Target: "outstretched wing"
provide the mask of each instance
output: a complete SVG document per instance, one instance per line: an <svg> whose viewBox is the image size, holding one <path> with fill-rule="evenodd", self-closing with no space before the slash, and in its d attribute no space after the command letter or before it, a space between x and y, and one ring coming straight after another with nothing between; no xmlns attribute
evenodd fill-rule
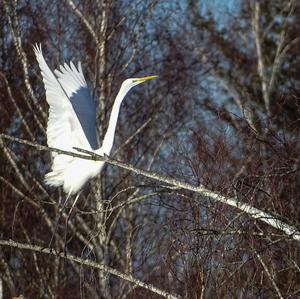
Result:
<svg viewBox="0 0 300 299"><path fill-rule="evenodd" d="M79 61L77 70L75 66L71 61L70 65L66 64L60 66L60 70L55 70L55 73L60 83L68 97L70 101L78 119L80 123L84 133L92 149L97 149L98 147L96 133L96 104L91 96L84 77L81 66Z"/></svg>
<svg viewBox="0 0 300 299"><path fill-rule="evenodd" d="M46 98L49 105L49 114L47 128L47 142L49 146L71 151L75 147L91 150L91 146L84 132L78 115L75 110L77 105L77 100L82 106L84 100L82 97L76 96L75 90L80 91L81 87L87 87L80 67L80 72L78 72L74 66L75 72L70 68L66 73L69 76L60 76L56 78L48 66L43 56L41 48L37 45L35 45L34 50L42 75L46 91ZM70 82L64 81L70 78ZM73 100L69 99L72 94ZM72 102L76 103L73 106Z"/></svg>

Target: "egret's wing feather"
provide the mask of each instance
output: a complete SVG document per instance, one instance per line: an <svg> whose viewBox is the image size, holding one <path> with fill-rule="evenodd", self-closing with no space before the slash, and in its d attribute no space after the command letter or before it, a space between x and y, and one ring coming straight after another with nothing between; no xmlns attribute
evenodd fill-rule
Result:
<svg viewBox="0 0 300 299"><path fill-rule="evenodd" d="M90 146L83 132L79 122L67 96L58 80L56 78L48 66L43 56L41 48L37 44L34 48L35 54L40 67L46 91L46 96L49 107L49 114L47 128L47 142L49 146L59 148L65 150L72 150L74 146L91 150Z"/></svg>
<svg viewBox="0 0 300 299"><path fill-rule="evenodd" d="M50 107L47 128L47 141L49 146L59 148L64 150L73 151L73 147L77 147L91 150L91 147L81 126L81 124L75 111L78 104L73 105L72 101L73 95L75 103L78 103L72 92L78 90L78 86L82 87L86 86L81 67L77 70L73 64L69 66L65 65L63 72L59 73L57 79L49 68L43 56L41 48L37 44L34 48L35 54L40 67L46 91L46 95L47 101ZM98 173L101 166L90 161L76 158L68 155L58 154L53 154L52 172L46 173L45 180L48 185L57 186L63 186L65 193L77 193L87 180ZM68 79L66 82L64 79Z"/></svg>
<svg viewBox="0 0 300 299"><path fill-rule="evenodd" d="M66 64L60 66L60 70L55 70L55 73L60 83L68 97L85 135L92 149L98 148L96 133L96 104L91 96L84 77L80 62L78 65L78 70L72 62L70 62L70 65Z"/></svg>

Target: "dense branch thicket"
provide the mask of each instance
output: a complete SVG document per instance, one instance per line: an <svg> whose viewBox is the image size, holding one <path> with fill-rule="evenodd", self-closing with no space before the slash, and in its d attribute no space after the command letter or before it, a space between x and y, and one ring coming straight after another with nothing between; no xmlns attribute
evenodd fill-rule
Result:
<svg viewBox="0 0 300 299"><path fill-rule="evenodd" d="M114 98L122 81L128 77L158 74L159 79L132 91L122 105L112 157L140 168L211 190L267 212L290 226L299 228L299 160L300 78L299 33L300 7L296 1L242 0L223 1L116 1L108 0L22 1L5 0L0 3L0 91L1 132L37 143L46 144L47 105L42 81L32 48L34 42L41 43L47 61L53 70L64 61L81 61L85 75L97 103L98 134L100 142L104 136ZM102 265L95 268L34 250L21 250L32 244L47 247L54 229L57 214L65 199L62 190L48 188L42 180L51 162L49 153L22 144L0 139L1 154L0 185L0 239L17 241L0 247L0 293L5 298L22 295L26 298L154 298L170 296L189 298L274 298L295 298L299 296L300 244L286 234L240 210L218 202L209 197L142 177L118 167L107 165L101 174L85 187L66 227L65 222L70 206L64 212L55 235L55 248L58 252L64 248L63 236L66 229L68 238L67 248L70 255Z"/></svg>

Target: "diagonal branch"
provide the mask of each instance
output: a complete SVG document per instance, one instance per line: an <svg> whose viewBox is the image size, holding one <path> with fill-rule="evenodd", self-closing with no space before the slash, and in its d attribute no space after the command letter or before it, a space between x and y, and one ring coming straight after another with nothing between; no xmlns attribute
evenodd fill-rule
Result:
<svg viewBox="0 0 300 299"><path fill-rule="evenodd" d="M294 12L295 6L294 0L291 0L287 5L287 6L289 10L288 14L285 18L284 22L283 23L283 27L281 31L280 36L279 42L276 51L276 53L272 68L272 71L268 88L269 90L270 95L272 91L275 84L276 76L277 78L279 68L282 63L284 58L287 51L299 41L299 37L296 38L291 41L285 46L284 45L286 38L287 32L288 20ZM286 7L283 8L286 9Z"/></svg>
<svg viewBox="0 0 300 299"><path fill-rule="evenodd" d="M277 285L273 276L269 270L267 266L258 252L255 251L255 253L258 259L263 267L263 268L271 282L279 298L282 299L284 298L281 293Z"/></svg>
<svg viewBox="0 0 300 299"><path fill-rule="evenodd" d="M98 269L102 271L110 274L116 276L133 284L148 290L165 298L172 299L178 299L181 297L178 295L173 295L166 291L160 289L156 287L151 284L146 283L129 275L123 273L115 269L88 259L83 259L77 256L72 255L68 254L67 256L63 253L57 253L52 251L48 248L44 248L40 246L22 243L11 240L0 240L0 246L6 246L11 247L33 251L33 252L37 252L54 256L58 258L63 258L70 261L75 262L79 264Z"/></svg>
<svg viewBox="0 0 300 299"><path fill-rule="evenodd" d="M192 185L173 178L168 177L149 171L137 168L127 163L122 162L107 156L101 156L86 150L75 148L73 149L83 153L71 152L40 145L32 142L14 137L4 134L0 134L0 138L6 139L31 146L41 151L53 151L62 154L69 155L74 157L97 161L104 161L109 164L122 168L134 173L172 186L178 188L194 192L202 196L210 198L217 202L225 204L238 209L246 213L253 218L264 222L271 226L284 232L288 237L300 242L300 232L297 228L282 221L273 215L260 210L248 204L240 202L237 198L224 196L217 192L208 189L203 185L201 184L197 186Z"/></svg>
<svg viewBox="0 0 300 299"><path fill-rule="evenodd" d="M82 13L79 9L74 3L72 0L66 0L67 4L71 7L76 15L83 23L93 38L96 44L98 44L99 41L97 36L92 26L87 19Z"/></svg>

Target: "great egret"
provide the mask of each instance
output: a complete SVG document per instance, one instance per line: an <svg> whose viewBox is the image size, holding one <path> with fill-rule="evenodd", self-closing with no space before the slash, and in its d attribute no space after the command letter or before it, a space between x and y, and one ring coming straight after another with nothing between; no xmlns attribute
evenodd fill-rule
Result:
<svg viewBox="0 0 300 299"><path fill-rule="evenodd" d="M47 128L47 140L48 146L72 152L77 152L74 147L80 148L95 152L100 155L109 155L111 151L113 144L117 120L121 103L128 92L131 88L141 83L154 78L158 76L150 76L138 78L129 78L123 82L115 100L112 109L108 127L101 147L98 148L96 133L96 105L90 94L86 81L83 74L80 62L77 69L72 62L60 66L60 70L51 71L44 58L41 47L36 44L34 50L41 72L46 91L46 98L50 107ZM100 161L93 161L56 153L52 153L53 158L52 171L46 174L45 179L46 184L53 186L63 186L64 191L68 194L67 198L72 194L78 193L89 179L99 174L103 167L104 162Z"/></svg>

